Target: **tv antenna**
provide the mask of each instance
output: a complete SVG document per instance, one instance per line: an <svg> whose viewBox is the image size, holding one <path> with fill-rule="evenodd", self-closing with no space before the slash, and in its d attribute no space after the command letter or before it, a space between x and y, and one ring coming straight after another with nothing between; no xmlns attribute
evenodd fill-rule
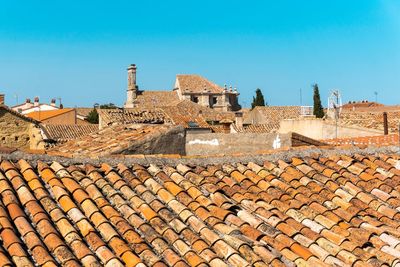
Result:
<svg viewBox="0 0 400 267"><path fill-rule="evenodd" d="M334 119L335 120L336 130L336 139L338 136L338 120L339 120L342 109L342 101L340 91L335 89L335 90L332 91L331 94L328 99L328 116Z"/></svg>

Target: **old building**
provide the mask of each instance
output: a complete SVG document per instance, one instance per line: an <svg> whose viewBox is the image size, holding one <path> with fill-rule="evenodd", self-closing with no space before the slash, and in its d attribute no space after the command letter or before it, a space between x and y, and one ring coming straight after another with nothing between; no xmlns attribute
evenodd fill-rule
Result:
<svg viewBox="0 0 400 267"><path fill-rule="evenodd" d="M80 117L77 113L75 109L69 108L64 108L66 109L61 109L40 111L36 111L26 114L27 117L32 118L45 124L64 124L68 125L85 124L89 124L89 123Z"/></svg>
<svg viewBox="0 0 400 267"><path fill-rule="evenodd" d="M173 90L169 91L153 91L139 90L136 77L137 69L136 65L133 64L128 67L128 76L127 99L124 105L125 108L142 107L155 107L168 106L176 100L189 100L202 106L221 111L235 111L241 108L238 102L238 98L239 94L237 90L232 88L222 87L198 75L177 75L175 81Z"/></svg>
<svg viewBox="0 0 400 267"><path fill-rule="evenodd" d="M42 103L40 103L39 98L40 97L35 97L33 103L32 103L30 98L26 99L25 103L19 104L12 107L10 108L13 110L18 112L22 114L28 114L37 111L45 111L56 110L60 108L56 105L56 100L52 99L50 104Z"/></svg>
<svg viewBox="0 0 400 267"><path fill-rule="evenodd" d="M0 146L5 147L19 148L28 149L43 149L45 145L41 134L41 130L39 126L39 122L31 118L26 117L23 115L11 109L4 105L0 105Z"/></svg>

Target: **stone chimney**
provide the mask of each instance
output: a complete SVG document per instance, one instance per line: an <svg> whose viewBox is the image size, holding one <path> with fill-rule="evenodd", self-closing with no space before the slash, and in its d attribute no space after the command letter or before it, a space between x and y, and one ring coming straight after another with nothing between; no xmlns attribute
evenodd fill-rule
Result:
<svg viewBox="0 0 400 267"><path fill-rule="evenodd" d="M134 102L136 99L138 87L136 83L136 74L137 68L135 64L131 64L128 68L127 70L128 72L128 80L127 95L127 99L124 105L124 108L133 108L134 106Z"/></svg>
<svg viewBox="0 0 400 267"><path fill-rule="evenodd" d="M241 112L235 112L235 123L237 128L239 129L243 127L243 113Z"/></svg>
<svg viewBox="0 0 400 267"><path fill-rule="evenodd" d="M384 131L384 135L388 135L388 118L387 114L388 116L387 112L383 112L383 121Z"/></svg>
<svg viewBox="0 0 400 267"><path fill-rule="evenodd" d="M5 103L5 95L4 94L0 94L0 105L4 105Z"/></svg>
<svg viewBox="0 0 400 267"><path fill-rule="evenodd" d="M26 101L25 102L27 107L31 107L34 105L31 103L31 99L30 98L26 98Z"/></svg>
<svg viewBox="0 0 400 267"><path fill-rule="evenodd" d="M34 99L34 103L33 106L35 107L39 106L39 97L36 96Z"/></svg>
<svg viewBox="0 0 400 267"><path fill-rule="evenodd" d="M52 98L54 99L51 99L51 103L50 104L52 107L56 107L56 99Z"/></svg>

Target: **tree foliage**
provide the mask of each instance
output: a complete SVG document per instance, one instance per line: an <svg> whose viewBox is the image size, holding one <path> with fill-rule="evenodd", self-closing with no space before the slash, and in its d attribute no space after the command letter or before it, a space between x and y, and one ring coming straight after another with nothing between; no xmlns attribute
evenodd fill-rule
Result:
<svg viewBox="0 0 400 267"><path fill-rule="evenodd" d="M99 115L96 109L94 108L95 109L91 110L86 119L89 122L93 124L98 124L99 122Z"/></svg>
<svg viewBox="0 0 400 267"><path fill-rule="evenodd" d="M255 92L256 92L256 96L254 98L253 96L252 108L255 108L257 106L263 106L267 105L265 103L264 97L262 93L261 89L257 88Z"/></svg>
<svg viewBox="0 0 400 267"><path fill-rule="evenodd" d="M324 116L324 112L321 101L320 96L318 85L319 84L314 84L313 87L314 94L313 95L313 104L314 102L313 110L313 114L318 118L323 118Z"/></svg>

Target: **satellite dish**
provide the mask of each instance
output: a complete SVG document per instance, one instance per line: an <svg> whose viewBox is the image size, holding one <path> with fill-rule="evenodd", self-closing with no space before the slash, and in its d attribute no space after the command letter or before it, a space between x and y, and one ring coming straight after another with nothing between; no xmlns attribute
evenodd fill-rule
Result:
<svg viewBox="0 0 400 267"><path fill-rule="evenodd" d="M339 91L340 90L333 90L328 98L328 116L333 119L338 120L342 111L342 102L341 95Z"/></svg>

